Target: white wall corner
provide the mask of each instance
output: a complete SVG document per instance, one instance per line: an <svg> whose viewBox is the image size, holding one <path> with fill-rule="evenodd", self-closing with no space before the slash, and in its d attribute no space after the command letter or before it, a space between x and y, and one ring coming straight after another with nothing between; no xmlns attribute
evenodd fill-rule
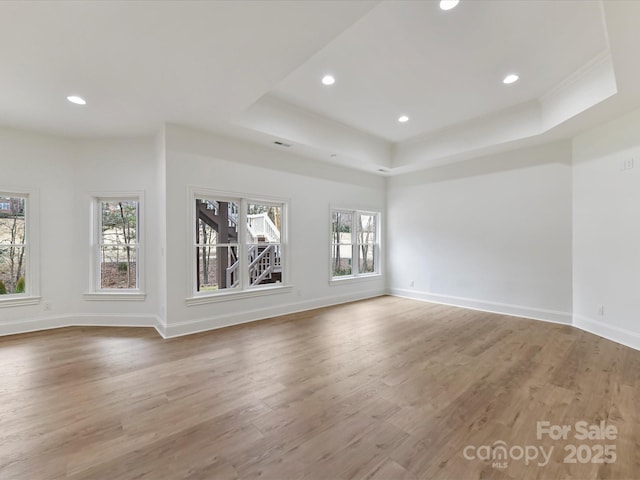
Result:
<svg viewBox="0 0 640 480"><path fill-rule="evenodd" d="M161 316L157 315L155 315L155 320L154 325L153 325L159 335L164 339L168 338L166 333L166 329L167 329L165 321L163 320Z"/></svg>
<svg viewBox="0 0 640 480"><path fill-rule="evenodd" d="M573 326L587 332L640 351L640 334L632 331L604 323L578 314L573 314Z"/></svg>

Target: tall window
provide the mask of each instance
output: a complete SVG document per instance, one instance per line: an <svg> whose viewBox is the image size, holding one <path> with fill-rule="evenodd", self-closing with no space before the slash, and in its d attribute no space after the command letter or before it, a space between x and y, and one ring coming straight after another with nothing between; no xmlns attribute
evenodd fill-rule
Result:
<svg viewBox="0 0 640 480"><path fill-rule="evenodd" d="M283 209L282 205L248 202L247 207L246 225L247 229L247 267L248 283L250 287L274 283L280 283L282 279L282 254L281 247L282 213Z"/></svg>
<svg viewBox="0 0 640 480"><path fill-rule="evenodd" d="M369 212L353 210L333 210L331 222L331 279L350 278L380 273L380 259L379 230L380 214L376 212Z"/></svg>
<svg viewBox="0 0 640 480"><path fill-rule="evenodd" d="M28 257L27 253L28 247L28 232L26 218L26 210L27 198L20 196L4 196L0 195L0 299L5 295L24 295L28 293L27 280L26 276Z"/></svg>
<svg viewBox="0 0 640 480"><path fill-rule="evenodd" d="M97 235L96 250L96 271L95 290L138 290L140 286L140 239L139 217L140 205L139 198L100 198L96 199Z"/></svg>
<svg viewBox="0 0 640 480"><path fill-rule="evenodd" d="M202 195L194 195L195 215L195 237L194 248L195 270L195 294L214 294L224 291L244 291L283 283L284 267L283 243L285 224L285 204L281 202L270 202L241 198L210 197Z"/></svg>
<svg viewBox="0 0 640 480"><path fill-rule="evenodd" d="M239 256L239 232L238 223L239 203L235 201L196 199L196 258L197 284L196 291L201 292L211 292L219 290L236 288L240 287Z"/></svg>

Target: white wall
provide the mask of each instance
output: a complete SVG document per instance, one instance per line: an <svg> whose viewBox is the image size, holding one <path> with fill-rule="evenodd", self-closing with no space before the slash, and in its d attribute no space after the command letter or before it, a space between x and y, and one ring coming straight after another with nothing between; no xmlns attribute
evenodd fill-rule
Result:
<svg viewBox="0 0 640 480"><path fill-rule="evenodd" d="M73 214L73 166L69 142L56 138L12 129L0 128L0 187L12 187L16 189L31 189L36 191L39 197L39 205L31 205L37 208L39 214L40 262L39 276L41 303L36 305L0 308L0 334L30 328L23 323L28 320L57 316L68 312L73 302L73 293L69 287L73 279L70 272L74 264L72 238L59 235L58 232L72 232L74 223ZM44 311L45 304L52 306L50 311Z"/></svg>
<svg viewBox="0 0 640 480"><path fill-rule="evenodd" d="M391 292L404 296L565 323L571 323L571 146L569 142L560 142L538 147L518 150L390 179L388 194L388 219L387 228Z"/></svg>
<svg viewBox="0 0 640 480"><path fill-rule="evenodd" d="M158 293L158 259L159 251L157 235L159 216L157 211L156 144L154 137L145 138L89 140L81 140L73 142L74 216L73 229L74 247L73 280L73 312L85 316L108 315L106 322L117 322L137 324L137 320L154 323L157 311ZM90 204L95 194L141 192L145 195L141 217L143 238L145 287L146 297L145 301L89 301L83 298L83 293L89 293L89 276L91 256L90 247Z"/></svg>
<svg viewBox="0 0 640 480"><path fill-rule="evenodd" d="M574 266L573 285L574 324L580 327L640 350L640 325L638 321L640 309L640 162L640 109L626 116L576 137L573 142L573 262ZM621 170L622 161L634 159L634 169ZM605 310L600 312L601 305Z"/></svg>
<svg viewBox="0 0 640 480"><path fill-rule="evenodd" d="M355 208L375 209L385 212L385 183L382 177L366 174L308 160L285 151L251 145L171 125L166 131L167 149L167 245L168 311L167 334L174 335L378 295L385 293L385 281L383 277L335 286L329 286L329 253L330 205ZM195 306L186 306L185 299L191 295L188 263L193 261L190 233L192 229L187 193L189 186L257 196L263 195L290 198L289 232L292 292Z"/></svg>
<svg viewBox="0 0 640 480"><path fill-rule="evenodd" d="M9 129L0 129L0 185L7 187L37 189L40 199L41 274L40 279L42 301L37 305L0 308L0 334L71 325L122 325L155 326L164 334L174 335L382 294L385 290L385 277L334 286L329 286L329 205L385 211L385 180L380 177L315 162L269 148L255 146L183 128L169 127L156 137L124 139L101 139L68 141L42 135ZM187 195L189 185L248 194L277 196L290 199L291 289L289 293L189 307L185 303L190 283L188 264L192 260ZM146 298L142 301L91 301L82 294L89 292L90 250L90 209L92 194L143 191L145 196L143 215L144 232Z"/></svg>
<svg viewBox="0 0 640 480"><path fill-rule="evenodd" d="M561 142L495 155L388 179L305 159L287 151L253 145L171 125L154 138L73 141L0 127L0 187L35 189L39 195L40 238L40 305L0 308L0 334L77 324L135 325L156 326L163 334L176 335L381 294L387 286L392 293L415 298L568 323L640 349L640 328L637 322L640 299L640 165L640 110L574 138L573 142ZM291 200L291 292L281 294L188 307L190 243L187 190L191 186L249 194L286 197ZM143 190L145 194L146 300L141 302L89 302L83 296L89 286L89 203L92 192ZM383 246L387 252L386 276L360 282L330 286L328 235L330 206L383 210ZM621 162L634 158L635 168L621 171Z"/></svg>
<svg viewBox="0 0 640 480"><path fill-rule="evenodd" d="M83 296L89 289L89 275L90 253L89 247L91 194L96 192L133 190L146 192L145 227L150 234L156 229L157 216L152 213L157 193L155 177L155 147L153 138L122 140L95 140L69 141L44 135L11 129L0 129L0 186L7 187L33 189L38 193L40 252L39 278L41 301L38 305L0 308L0 334L12 333L71 325L155 325L158 299L157 292L157 242L154 235L148 234L145 246L147 250L146 276L147 280L147 298L141 302L88 302Z"/></svg>

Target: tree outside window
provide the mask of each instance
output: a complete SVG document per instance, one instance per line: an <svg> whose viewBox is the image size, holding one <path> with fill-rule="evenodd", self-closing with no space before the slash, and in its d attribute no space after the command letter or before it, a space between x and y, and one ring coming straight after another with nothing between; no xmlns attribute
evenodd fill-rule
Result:
<svg viewBox="0 0 640 480"><path fill-rule="evenodd" d="M139 205L138 201L127 199L119 200L99 200L100 223L99 236L99 251L100 289L138 289L138 258L139 254L138 231L138 216Z"/></svg>
<svg viewBox="0 0 640 480"><path fill-rule="evenodd" d="M332 277L352 276L353 271L353 240L352 236L353 226L353 212L341 211L334 211L332 215Z"/></svg>

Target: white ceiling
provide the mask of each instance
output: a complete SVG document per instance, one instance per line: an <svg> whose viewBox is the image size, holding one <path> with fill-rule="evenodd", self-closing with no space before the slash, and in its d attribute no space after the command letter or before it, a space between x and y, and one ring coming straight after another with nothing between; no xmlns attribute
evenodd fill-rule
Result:
<svg viewBox="0 0 640 480"><path fill-rule="evenodd" d="M398 142L535 99L540 96L608 48L598 2L526 1L463 1L459 8L443 12L435 2L391 2L381 4L324 48L276 86L274 93L280 98L393 142ZM325 72L332 72L338 80L331 88L323 87L318 81ZM507 88L502 83L503 77L512 72L521 75L521 81ZM396 119L406 113L411 121L400 125Z"/></svg>
<svg viewBox="0 0 640 480"><path fill-rule="evenodd" d="M273 146L274 139L293 144L289 152L368 171L404 172L460 160L466 156L568 136L640 105L640 74L633 46L640 43L640 2L609 0L504 1L464 0L450 12L440 10L436 1L145 1L0 1L0 125L37 130L67 137L151 135L165 123L177 123ZM89 104L81 108L65 101L69 93L84 96ZM505 87L500 80L511 71L520 74L520 82ZM319 82L324 73L332 73L338 81L329 88ZM405 125L396 121L401 113L411 117Z"/></svg>

